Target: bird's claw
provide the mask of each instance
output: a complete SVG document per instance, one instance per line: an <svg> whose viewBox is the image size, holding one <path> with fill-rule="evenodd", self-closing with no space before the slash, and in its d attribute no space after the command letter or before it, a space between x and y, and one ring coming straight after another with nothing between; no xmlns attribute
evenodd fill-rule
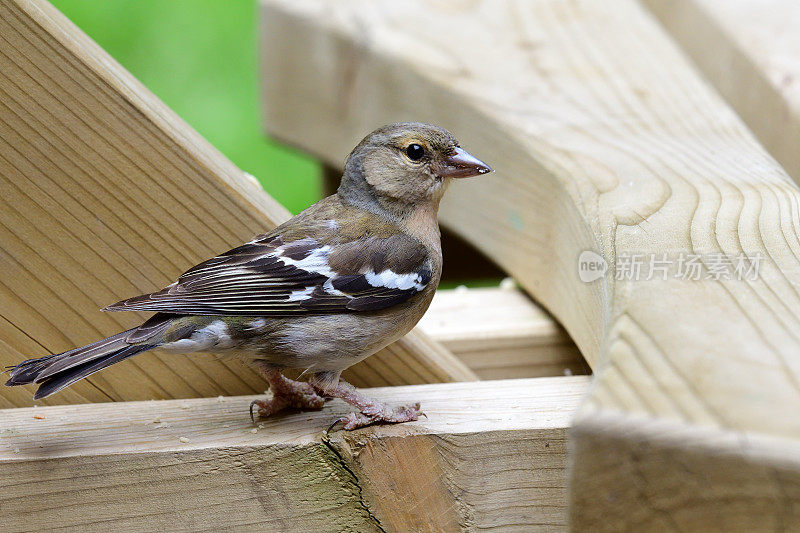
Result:
<svg viewBox="0 0 800 533"><path fill-rule="evenodd" d="M334 428L336 425L342 422L344 417L340 417L342 418L335 419L329 426L325 431L325 435L329 434Z"/></svg>
<svg viewBox="0 0 800 533"><path fill-rule="evenodd" d="M258 406L258 413L259 417L267 417L272 415L287 408L291 408L303 410L307 409L314 410L322 409L324 407L325 399L311 391L299 387L298 389L280 393L273 393L272 397L264 400L257 399L252 401L250 405L250 414L251 420L255 425L254 407Z"/></svg>
<svg viewBox="0 0 800 533"><path fill-rule="evenodd" d="M341 423L344 429L349 431L375 424L383 423L392 424L413 421L417 420L420 415L425 416L420 410L420 403L400 406L394 408L388 407L381 409L371 409L367 412L352 412L335 420L329 427L326 433L331 431L335 426Z"/></svg>
<svg viewBox="0 0 800 533"><path fill-rule="evenodd" d="M253 400L250 404L249 408L249 412L251 420L252 423L255 424L255 420L253 410L255 404L256 406L257 401L255 400Z"/></svg>
<svg viewBox="0 0 800 533"><path fill-rule="evenodd" d="M283 408L283 405L279 405L275 398L271 398L266 400L261 400L257 399L252 401L249 408L250 417L253 424L255 423L254 407L258 407L258 412L259 416L268 416L278 411Z"/></svg>

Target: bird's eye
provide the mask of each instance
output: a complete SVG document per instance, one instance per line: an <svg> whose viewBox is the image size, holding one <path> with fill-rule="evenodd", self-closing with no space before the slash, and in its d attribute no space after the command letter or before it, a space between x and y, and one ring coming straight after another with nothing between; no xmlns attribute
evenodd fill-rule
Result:
<svg viewBox="0 0 800 533"><path fill-rule="evenodd" d="M418 161L425 155L425 151L423 147L418 144L414 143L409 145L406 149L406 153L409 158L414 161Z"/></svg>

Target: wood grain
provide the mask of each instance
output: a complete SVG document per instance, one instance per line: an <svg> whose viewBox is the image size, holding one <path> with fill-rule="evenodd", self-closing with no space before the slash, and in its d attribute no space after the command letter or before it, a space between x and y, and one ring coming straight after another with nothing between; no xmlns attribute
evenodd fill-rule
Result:
<svg viewBox="0 0 800 533"><path fill-rule="evenodd" d="M791 0L764 0L757 2L743 0L642 0L688 54L706 77L744 120L762 143L796 181L800 180L800 79L800 39L797 29L800 24L800 4Z"/></svg>
<svg viewBox="0 0 800 533"><path fill-rule="evenodd" d="M566 432L570 418L589 384L586 376L374 389L367 392L389 402L421 401L428 418L413 423L364 429L353 433L335 431L327 437L322 433L332 419L346 412L347 406L336 399L319 412L288 414L252 427L246 411L251 397L22 408L0 411L0 519L4 532L42 530L56 527L95 531L154 531L263 530L322 531L444 531L459 523L469 530L563 530L566 518Z"/></svg>
<svg viewBox="0 0 800 533"><path fill-rule="evenodd" d="M594 384L577 417L572 435L571 520L575 530L645 529L666 523L669 528L743 530L756 523L783 524L798 503L800 472L788 446L785 458L765 452L800 440L800 307L797 228L800 191L733 112L696 71L649 13L635 1L523 1L406 2L402 7L391 1L262 0L262 64L264 123L268 131L333 163L342 160L351 144L378 124L400 120L437 122L455 133L464 147L496 168L494 174L453 184L442 206L442 220L498 262L564 325L595 372ZM709 269L717 255L762 257L757 279L714 279ZM674 268L665 276L616 277L625 257L666 253ZM583 251L594 251L612 266L600 280L583 284L577 274L578 258ZM702 482L704 474L714 488L702 506L676 496L676 487ZM682 279L675 270L681 256L700 256L701 280ZM746 444L721 451L704 443L733 434ZM743 484L740 472L778 472L758 483ZM622 467L626 457L648 465L647 476ZM709 465L707 472L682 473L681 465ZM689 494L705 495L699 485Z"/></svg>
<svg viewBox="0 0 800 533"><path fill-rule="evenodd" d="M98 309L121 298L162 288L196 263L246 241L289 217L287 211L179 118L45 0L0 0L0 223L0 344L0 366L82 345L138 324L145 315L130 313L101 313ZM190 357L148 353L100 373L41 403L173 398L253 393L266 387L261 377L239 364L201 355ZM397 384L477 378L444 348L414 332L410 337L377 357L391 362L392 375L382 376L380 368L364 376L360 384ZM32 390L0 388L1 406L31 405Z"/></svg>

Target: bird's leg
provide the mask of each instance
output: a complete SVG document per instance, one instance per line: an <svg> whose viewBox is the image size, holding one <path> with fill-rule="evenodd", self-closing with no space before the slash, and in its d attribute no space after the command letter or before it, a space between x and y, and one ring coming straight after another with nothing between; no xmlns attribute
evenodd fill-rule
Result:
<svg viewBox="0 0 800 533"><path fill-rule="evenodd" d="M391 406L361 394L354 386L343 380L339 380L337 374L335 383L328 374L315 374L309 381L312 387L321 395L339 398L357 408L360 412L353 412L335 421L331 427L341 422L345 430L351 430L377 423L399 423L417 420L421 413L419 403L411 405Z"/></svg>
<svg viewBox="0 0 800 533"><path fill-rule="evenodd" d="M316 392L308 383L291 380L282 375L281 371L274 367L258 364L258 368L269 383L272 396L264 400L254 400L250 406L250 415L254 422L253 409L257 406L259 417L267 417L287 408L306 409L322 409L326 400Z"/></svg>

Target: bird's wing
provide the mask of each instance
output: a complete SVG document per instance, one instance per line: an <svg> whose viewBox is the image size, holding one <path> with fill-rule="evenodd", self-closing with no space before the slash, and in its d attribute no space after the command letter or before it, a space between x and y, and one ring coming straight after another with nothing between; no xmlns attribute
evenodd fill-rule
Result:
<svg viewBox="0 0 800 533"><path fill-rule="evenodd" d="M368 231L353 239L307 236L286 242L280 232L267 234L198 265L181 275L178 281L160 291L127 299L105 308L110 311L130 310L203 315L284 316L309 313L330 313L379 310L404 302L425 288L432 278L433 266L425 247L414 239L401 233L377 236ZM290 234L297 238L297 231Z"/></svg>

